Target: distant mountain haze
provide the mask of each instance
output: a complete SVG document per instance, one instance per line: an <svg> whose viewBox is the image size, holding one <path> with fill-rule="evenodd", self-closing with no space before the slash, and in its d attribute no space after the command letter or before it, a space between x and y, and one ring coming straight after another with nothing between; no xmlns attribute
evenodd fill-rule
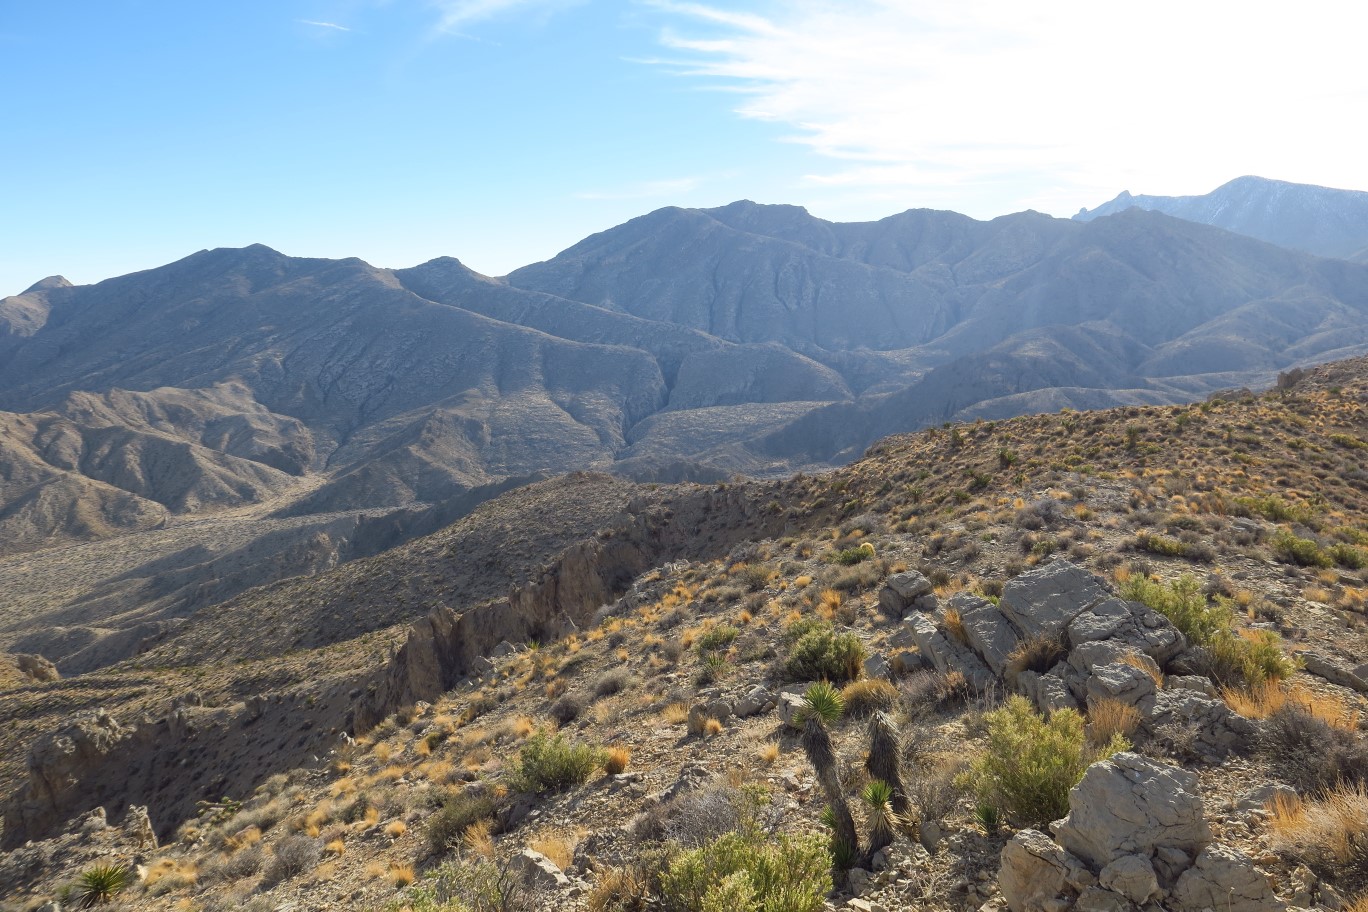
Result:
<svg viewBox="0 0 1368 912"><path fill-rule="evenodd" d="M1240 177L1204 195L1175 197L1122 194L1092 210L1084 209L1073 218L1086 221L1134 208L1157 211L1183 219L1219 227L1296 250L1362 262L1368 259L1368 192L1344 190L1246 176Z"/></svg>
<svg viewBox="0 0 1368 912"><path fill-rule="evenodd" d="M151 528L183 516L258 505L280 517L437 504L506 479L581 469L613 470L640 480L717 479L735 472L774 474L847 462L880 436L953 419L1006 416L1036 409L1187 401L1219 388L1267 382L1281 369L1368 351L1368 265L1319 257L1139 207L1085 220L1060 220L1029 211L982 222L951 212L911 210L876 222L841 224L813 217L802 208L739 202L715 209L661 209L585 239L552 259L491 279L448 257L397 271L346 260L291 258L263 246L203 251L166 266L79 288L54 277L0 302L0 525L11 550ZM1293 200L1311 189L1241 178L1239 200ZM1358 195L1326 190L1348 212Z"/></svg>

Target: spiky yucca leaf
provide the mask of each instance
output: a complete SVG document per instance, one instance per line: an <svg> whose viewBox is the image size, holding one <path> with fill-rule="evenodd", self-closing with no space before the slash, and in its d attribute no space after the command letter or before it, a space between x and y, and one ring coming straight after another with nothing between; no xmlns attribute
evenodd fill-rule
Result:
<svg viewBox="0 0 1368 912"><path fill-rule="evenodd" d="M130 878L129 868L122 865L97 865L81 873L78 878L74 893L81 908L88 908L108 903L127 886Z"/></svg>
<svg viewBox="0 0 1368 912"><path fill-rule="evenodd" d="M840 718L844 711L844 700L839 690L827 681L813 683L804 694L803 722L809 714L815 714L823 724L832 724Z"/></svg>

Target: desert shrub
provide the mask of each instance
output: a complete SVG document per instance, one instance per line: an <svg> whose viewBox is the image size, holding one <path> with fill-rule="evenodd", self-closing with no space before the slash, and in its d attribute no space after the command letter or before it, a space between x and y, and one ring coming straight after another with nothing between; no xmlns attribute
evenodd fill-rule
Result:
<svg viewBox="0 0 1368 912"><path fill-rule="evenodd" d="M894 708L900 697L899 689L882 677L855 681L847 685L840 691L846 713L857 718L863 718L880 711L888 711Z"/></svg>
<svg viewBox="0 0 1368 912"><path fill-rule="evenodd" d="M1068 813L1068 790L1078 783L1089 763L1130 746L1119 736L1097 750L1086 745L1083 717L1075 711L1066 709L1053 712L1048 720L1037 714L1026 697L1014 695L1000 708L985 714L988 742L985 752L974 763L973 776L980 803L1001 808L1013 822L1021 826L1042 826Z"/></svg>
<svg viewBox="0 0 1368 912"><path fill-rule="evenodd" d="M696 790L682 792L666 802L656 805L644 812L633 821L632 834L637 840L656 842L670 841L690 850L709 843L726 834L752 831L757 824L757 816L762 796L753 788L737 788L721 780L715 780Z"/></svg>
<svg viewBox="0 0 1368 912"><path fill-rule="evenodd" d="M862 543L860 546L838 550L831 554L830 559L833 563L844 566L851 566L861 563L874 557L876 552L870 543Z"/></svg>
<svg viewBox="0 0 1368 912"><path fill-rule="evenodd" d="M1213 603L1208 601L1196 579L1186 574L1175 581L1165 584L1138 574L1126 581L1121 590L1122 597L1143 603L1162 614L1180 630L1192 645L1200 649L1205 672L1225 686L1254 685L1286 677L1295 670L1294 664L1283 655L1276 635L1266 631L1251 632L1243 637L1234 630L1235 610L1231 600L1218 596Z"/></svg>
<svg viewBox="0 0 1368 912"><path fill-rule="evenodd" d="M1313 518L1311 510L1306 505L1289 503L1275 494L1261 497L1236 497L1230 503L1231 512L1235 515L1261 517L1273 522L1297 522L1305 524Z"/></svg>
<svg viewBox="0 0 1368 912"><path fill-rule="evenodd" d="M868 589L883 579L885 573L881 561L868 561L855 566L844 567L829 574L824 580L827 587L843 592L854 592Z"/></svg>
<svg viewBox="0 0 1368 912"><path fill-rule="evenodd" d="M704 846L679 854L661 876L661 895L665 908L674 912L709 912L726 908L731 912L741 909L754 909L766 912L819 912L832 887L831 860L820 835L798 836L730 833ZM748 903L743 906L724 907L722 902L737 902L743 899Z"/></svg>
<svg viewBox="0 0 1368 912"><path fill-rule="evenodd" d="M859 678L866 655L865 647L857 635L849 632L837 634L830 622L818 622L801 635L792 646L785 664L786 672L796 680L813 679L827 679L835 681L847 681Z"/></svg>
<svg viewBox="0 0 1368 912"><path fill-rule="evenodd" d="M1314 540L1301 538L1286 530L1281 530L1272 537L1271 544L1274 556L1279 560L1301 566L1312 566L1326 568L1334 566L1335 559Z"/></svg>
<svg viewBox="0 0 1368 912"><path fill-rule="evenodd" d="M522 746L512 782L518 790L526 792L539 792L551 790L562 790L574 785L582 784L603 763L603 752L595 747L566 740L561 734L549 738L545 732L537 732Z"/></svg>
<svg viewBox="0 0 1368 912"><path fill-rule="evenodd" d="M1368 783L1368 742L1359 734L1317 718L1302 705L1289 701L1270 715L1260 731L1259 748L1276 774L1305 794L1326 789L1342 782L1362 784Z"/></svg>
<svg viewBox="0 0 1368 912"><path fill-rule="evenodd" d="M749 592L756 592L766 588L774 572L770 566L762 564L745 564L734 568L733 572L736 577Z"/></svg>
<svg viewBox="0 0 1368 912"><path fill-rule="evenodd" d="M631 866L610 868L599 875L585 901L588 912L645 912L650 906L654 871L639 862Z"/></svg>
<svg viewBox="0 0 1368 912"><path fill-rule="evenodd" d="M443 798L440 808L429 817L426 832L428 847L432 855L440 855L459 843L462 836L471 825L493 817L497 808L495 798L481 790L467 790L449 794Z"/></svg>
<svg viewBox="0 0 1368 912"><path fill-rule="evenodd" d="M1335 786L1311 800L1290 799L1273 802L1269 824L1273 845L1277 850L1306 862L1323 875L1368 874L1368 790L1363 783Z"/></svg>
<svg viewBox="0 0 1368 912"><path fill-rule="evenodd" d="M199 874L200 881L207 884L218 881L233 882L252 876L261 870L265 863L266 855L260 845L253 845L229 855L225 855L201 864Z"/></svg>
<svg viewBox="0 0 1368 912"><path fill-rule="evenodd" d="M563 726L577 719L584 710L585 702L583 698L575 695L567 694L560 698L550 707L549 714L559 725Z"/></svg>
<svg viewBox="0 0 1368 912"><path fill-rule="evenodd" d="M273 886L313 868L321 858L322 846L319 840L300 834L294 834L278 841L274 847L274 855L263 876L263 885Z"/></svg>
<svg viewBox="0 0 1368 912"><path fill-rule="evenodd" d="M626 689L630 680L629 675L624 670L615 670L606 673L599 677L595 684L594 691L596 697L604 697L614 695Z"/></svg>
<svg viewBox="0 0 1368 912"><path fill-rule="evenodd" d="M527 884L519 874L510 868L482 859L465 859L448 862L428 873L422 881L405 889L400 897L384 907L385 912L539 912L550 907L549 898L541 891Z"/></svg>
<svg viewBox="0 0 1368 912"><path fill-rule="evenodd" d="M729 647L739 635L739 629L733 626L725 625L719 625L707 631L698 638L697 647L700 652L716 651Z"/></svg>
<svg viewBox="0 0 1368 912"><path fill-rule="evenodd" d="M1368 565L1368 554L1361 549L1345 543L1337 543L1329 549L1330 555L1337 564L1352 569L1362 569Z"/></svg>

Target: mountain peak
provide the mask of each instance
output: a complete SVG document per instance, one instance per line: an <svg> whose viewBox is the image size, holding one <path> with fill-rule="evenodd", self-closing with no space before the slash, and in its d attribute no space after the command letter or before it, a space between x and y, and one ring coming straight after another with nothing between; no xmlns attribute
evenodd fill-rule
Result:
<svg viewBox="0 0 1368 912"><path fill-rule="evenodd" d="M44 278L23 291L22 294L27 294L64 288L73 287L73 284L63 276L59 275L55 275Z"/></svg>

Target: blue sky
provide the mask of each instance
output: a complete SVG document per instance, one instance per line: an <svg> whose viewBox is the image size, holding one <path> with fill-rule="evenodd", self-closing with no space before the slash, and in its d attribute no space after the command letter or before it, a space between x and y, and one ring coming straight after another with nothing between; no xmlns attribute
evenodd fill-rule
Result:
<svg viewBox="0 0 1368 912"><path fill-rule="evenodd" d="M355 256L395 268L449 254L490 275L549 257L584 236L664 205L711 206L741 198L805 205L817 215L840 220L876 218L916 206L954 209L982 218L1030 207L1064 216L1120 192L1199 193L1244 173L1368 190L1368 163L1359 134L1368 93L1356 43L1368 26L1368 13L1317 0L1297 4L1153 1L1137 11L1077 0L1035 6L1007 0L962 3L868 0L720 3L637 0L242 0L226 4L156 0L0 0L0 296L56 272L82 283L168 262L202 248L264 243L296 256Z"/></svg>

